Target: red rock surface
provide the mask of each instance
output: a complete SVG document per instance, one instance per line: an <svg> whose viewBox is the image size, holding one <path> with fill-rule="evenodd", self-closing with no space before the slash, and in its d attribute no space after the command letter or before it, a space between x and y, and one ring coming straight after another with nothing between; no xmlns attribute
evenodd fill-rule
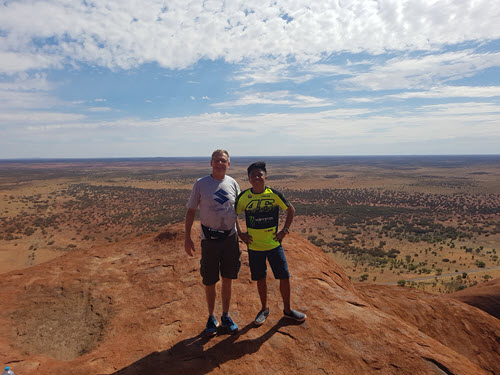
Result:
<svg viewBox="0 0 500 375"><path fill-rule="evenodd" d="M17 374L30 375L149 374L346 374L499 374L500 321L478 309L455 300L399 287L353 286L343 271L316 247L293 233L284 242L292 276L292 299L294 307L307 313L308 318L303 324L282 320L278 283L269 278L270 317L261 327L254 327L252 322L260 306L255 284L250 279L246 251L242 255L243 264L239 279L233 283L232 317L240 326L239 334L232 336L222 333L211 339L201 336L207 317L204 293L199 274L199 250L194 258L188 258L183 249L182 223L157 236L143 236L107 246L72 252L58 259L20 271L0 275L0 362L9 364ZM216 310L220 316L219 297Z"/></svg>
<svg viewBox="0 0 500 375"><path fill-rule="evenodd" d="M496 328L489 326L492 317L484 312L469 306L446 296L429 294L419 290L399 287L393 287L377 285L355 285L363 298L374 306L389 314L396 316L415 327L421 332L431 337L460 354L472 360L491 373L500 375L500 333L497 319ZM491 340L482 340L481 337L491 337Z"/></svg>
<svg viewBox="0 0 500 375"><path fill-rule="evenodd" d="M451 294L449 296L463 302L476 307L499 319L500 319L500 279L493 279L493 280L483 283L477 285Z"/></svg>

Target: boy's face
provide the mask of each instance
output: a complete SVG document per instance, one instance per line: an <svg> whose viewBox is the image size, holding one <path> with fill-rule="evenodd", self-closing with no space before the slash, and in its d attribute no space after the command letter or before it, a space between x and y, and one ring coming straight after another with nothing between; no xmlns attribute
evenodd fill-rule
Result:
<svg viewBox="0 0 500 375"><path fill-rule="evenodd" d="M253 189L258 191L258 192L262 191L265 187L265 183L267 179L267 175L266 174L263 170L259 169L253 169L250 173L248 177L249 181L251 184Z"/></svg>

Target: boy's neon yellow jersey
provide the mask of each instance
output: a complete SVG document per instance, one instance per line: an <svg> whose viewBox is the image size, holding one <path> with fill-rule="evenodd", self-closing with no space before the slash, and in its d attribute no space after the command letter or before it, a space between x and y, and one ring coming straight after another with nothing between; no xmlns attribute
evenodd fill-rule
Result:
<svg viewBox="0 0 500 375"><path fill-rule="evenodd" d="M251 250L258 250L262 251L274 249L280 245L279 241L274 240L274 236L277 230L279 219L279 210L280 206L284 210L288 209L289 203L285 198L282 193L272 188L266 187L263 193L258 194L254 194L251 189L244 190L237 198L235 203L236 213L239 214L245 211L246 222L248 233L252 238L252 242L247 246Z"/></svg>

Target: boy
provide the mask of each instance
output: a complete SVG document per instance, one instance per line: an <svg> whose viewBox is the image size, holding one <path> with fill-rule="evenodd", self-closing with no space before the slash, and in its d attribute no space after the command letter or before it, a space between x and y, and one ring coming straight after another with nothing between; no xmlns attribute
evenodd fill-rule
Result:
<svg viewBox="0 0 500 375"><path fill-rule="evenodd" d="M295 211L293 207L280 192L265 185L267 178L266 162L260 161L252 164L247 169L249 181L253 187L240 193L235 204L237 214L245 212L247 228L247 234L239 231L238 235L248 246L249 261L252 279L257 281L258 291L262 306L254 321L256 325L262 325L269 314L269 308L267 304L267 283L266 278L267 272L266 259L269 263L275 278L280 280L280 292L283 300L284 308L283 312L285 317L300 321L306 320L306 315L290 308L290 277L287 262L281 242L284 237L289 233L289 228L292 223ZM278 232L279 211L280 207L288 212L283 229Z"/></svg>

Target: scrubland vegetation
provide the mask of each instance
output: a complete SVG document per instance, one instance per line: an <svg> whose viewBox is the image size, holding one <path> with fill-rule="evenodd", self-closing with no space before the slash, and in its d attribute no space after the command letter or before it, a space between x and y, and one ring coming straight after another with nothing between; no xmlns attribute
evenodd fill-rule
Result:
<svg viewBox="0 0 500 375"><path fill-rule="evenodd" d="M185 211L186 200L189 195L189 190L183 189L148 189L114 186L97 186L86 184L71 184L66 188L43 198L40 194L31 196L20 196L17 201L13 196L8 198L11 204L20 203L26 206L21 212L12 217L0 217L1 225L0 240L15 240L25 236L30 236L38 231L44 235L62 230L75 232L77 236L74 241L91 241L103 237L109 241L117 240L128 235L135 235L147 232L155 232L169 224L182 221Z"/></svg>
<svg viewBox="0 0 500 375"><path fill-rule="evenodd" d="M452 291L477 283L477 279L471 279L466 271L499 266L497 248L479 244L491 243L490 238L497 244L500 231L500 197L494 194L480 195L450 194L411 194L400 192L363 189L325 189L327 190L287 191L298 213L316 219L302 221L301 234L335 258L342 257L352 262L351 275L355 281L389 282L387 275L405 275L397 282L402 285ZM450 273L454 275L439 285L435 279L428 282L409 282L405 280L428 276L440 276ZM483 279L492 278L485 273Z"/></svg>

